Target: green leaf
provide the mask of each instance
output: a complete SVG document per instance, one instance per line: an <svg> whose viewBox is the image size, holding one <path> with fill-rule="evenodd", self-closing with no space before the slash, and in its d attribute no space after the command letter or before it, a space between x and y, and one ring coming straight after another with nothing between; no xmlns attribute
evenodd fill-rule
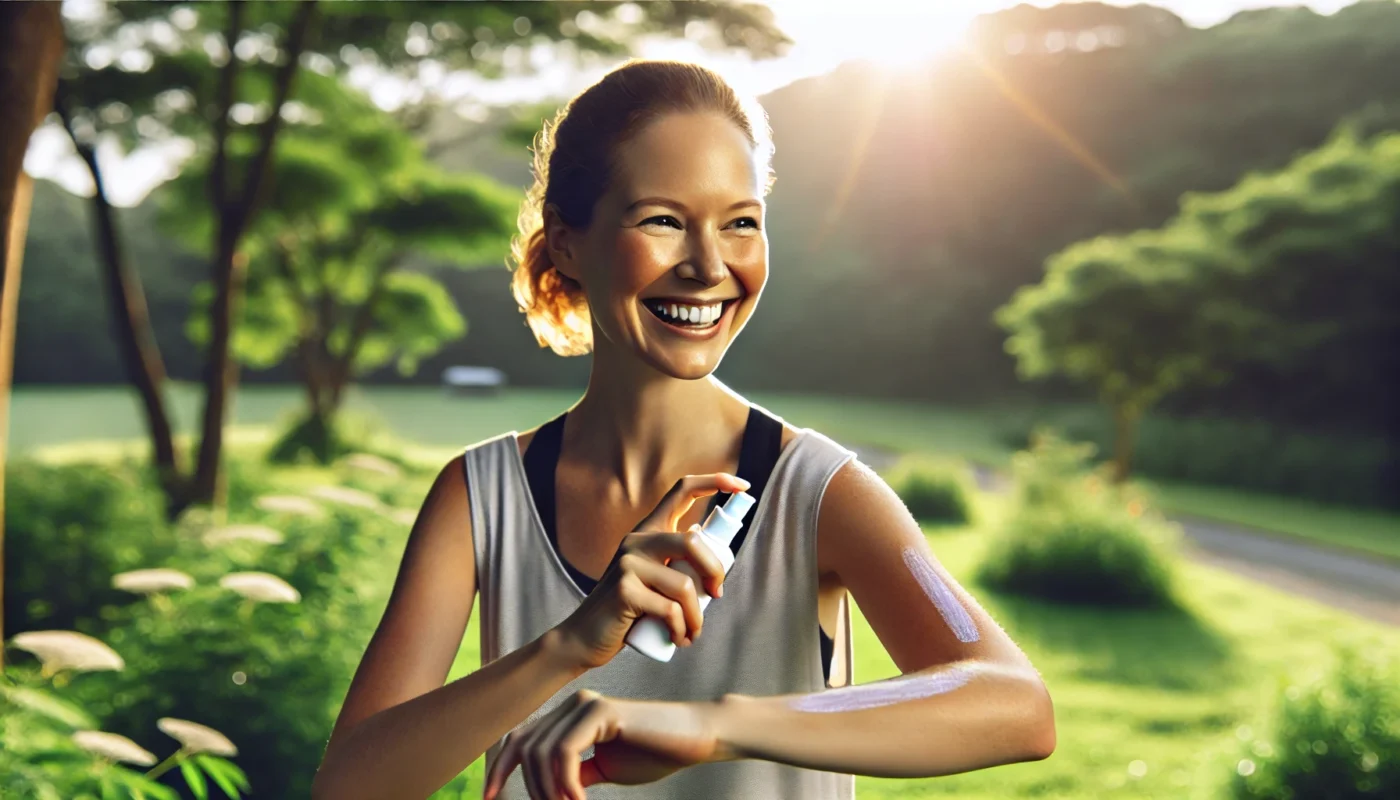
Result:
<svg viewBox="0 0 1400 800"><path fill-rule="evenodd" d="M16 687L6 691L6 696L10 702L73 729L91 729L99 727L93 717L80 707L44 691L25 687Z"/></svg>
<svg viewBox="0 0 1400 800"><path fill-rule="evenodd" d="M238 800L241 796L236 782L241 782L246 789L246 777L239 781L240 775L235 775L238 771L236 767L224 760L204 754L200 754L194 758L194 762L205 771L231 800Z"/></svg>
<svg viewBox="0 0 1400 800"><path fill-rule="evenodd" d="M187 760L181 760L179 764L181 772L190 788L198 800L207 800L208 794L208 787L202 771L194 764Z"/></svg>

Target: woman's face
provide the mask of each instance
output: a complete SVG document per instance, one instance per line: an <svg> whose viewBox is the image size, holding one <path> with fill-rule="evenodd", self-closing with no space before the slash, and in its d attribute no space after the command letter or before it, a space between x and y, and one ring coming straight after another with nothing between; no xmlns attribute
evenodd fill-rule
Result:
<svg viewBox="0 0 1400 800"><path fill-rule="evenodd" d="M568 253L556 254L556 265L583 285L593 319L595 353L604 347L635 354L654 369L677 378L696 379L710 375L753 312L766 280L768 247L764 225L763 188L766 178L742 129L719 114L674 114L658 118L621 147L609 191L600 199L587 230L552 233L551 245L560 244Z"/></svg>

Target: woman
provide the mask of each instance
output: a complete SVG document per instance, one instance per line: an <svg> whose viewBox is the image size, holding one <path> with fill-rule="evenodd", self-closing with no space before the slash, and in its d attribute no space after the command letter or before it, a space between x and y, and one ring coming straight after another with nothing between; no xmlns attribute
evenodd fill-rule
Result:
<svg viewBox="0 0 1400 800"><path fill-rule="evenodd" d="M572 409L531 432L479 442L441 470L411 534L391 600L349 691L315 784L317 798L424 798L487 753L486 798L572 798L648 798L852 798L855 774L914 777L940 775L1047 757L1056 741L1050 696L1025 655L936 561L913 518L886 484L846 450L815 431L792 427L729 390L711 374L757 307L768 271L763 199L772 180L766 116L713 73L691 64L641 61L622 66L574 99L536 141L536 184L525 201L515 253L514 294L538 340L563 355L592 354L589 388ZM865 686L850 686L849 590L904 676ZM740 489L759 499L732 545L737 560L729 575L695 537L709 506ZM671 662L657 662L623 645L630 627L644 614L663 618L680 648ZM482 669L443 686L478 594L481 599ZM700 587L669 564L688 559L702 578ZM701 616L700 590L717 598Z"/></svg>

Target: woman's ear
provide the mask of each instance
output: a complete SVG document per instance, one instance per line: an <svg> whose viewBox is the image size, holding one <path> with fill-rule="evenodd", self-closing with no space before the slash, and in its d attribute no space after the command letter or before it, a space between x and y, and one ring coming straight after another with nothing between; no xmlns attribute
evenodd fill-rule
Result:
<svg viewBox="0 0 1400 800"><path fill-rule="evenodd" d="M580 281L576 256L577 245L577 234L562 219L556 206L550 204L545 206L543 224L545 236L545 246L555 269L565 276L577 282Z"/></svg>

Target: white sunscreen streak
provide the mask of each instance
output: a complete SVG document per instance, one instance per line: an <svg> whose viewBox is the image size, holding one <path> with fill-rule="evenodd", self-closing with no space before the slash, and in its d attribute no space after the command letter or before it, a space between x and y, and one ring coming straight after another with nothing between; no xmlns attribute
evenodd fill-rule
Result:
<svg viewBox="0 0 1400 800"><path fill-rule="evenodd" d="M904 562L913 574L926 595L952 630L960 642L969 643L979 641L979 636L975 624L967 612L923 555L914 548L905 548L902 553Z"/></svg>
<svg viewBox="0 0 1400 800"><path fill-rule="evenodd" d="M910 676L877 683L831 690L797 698L790 702L790 707L799 711L826 713L853 711L882 707L948 693L964 685L971 679L973 671L962 667L952 667L945 671L930 675Z"/></svg>

